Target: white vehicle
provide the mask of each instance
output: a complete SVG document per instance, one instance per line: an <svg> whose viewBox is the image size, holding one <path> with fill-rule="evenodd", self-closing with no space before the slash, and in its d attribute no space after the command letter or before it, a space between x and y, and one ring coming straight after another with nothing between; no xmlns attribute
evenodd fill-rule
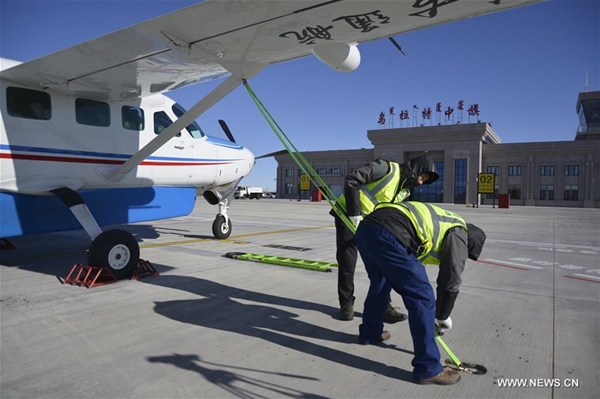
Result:
<svg viewBox="0 0 600 399"><path fill-rule="evenodd" d="M254 187L238 186L234 194L234 198L239 199L260 199L263 195L263 191L261 187Z"/></svg>
<svg viewBox="0 0 600 399"><path fill-rule="evenodd" d="M235 141L223 122L229 141L207 136L194 121L243 82L252 78L269 65L314 55L325 64L340 72L351 72L361 64L358 44L432 26L537 2L538 0L467 1L288 1L247 0L243 1L205 1L25 63L1 59L0 133L0 238L84 228L92 241L88 255L88 265L109 267L119 277L129 276L139 259L139 245L130 233L117 229L102 232L100 226L169 218L190 214L194 206L196 193L200 191L208 203L219 206L212 231L217 238L229 237L232 225L227 213L228 199L242 178L252 171L255 159L253 154ZM181 87L228 77L188 111L161 94Z"/></svg>

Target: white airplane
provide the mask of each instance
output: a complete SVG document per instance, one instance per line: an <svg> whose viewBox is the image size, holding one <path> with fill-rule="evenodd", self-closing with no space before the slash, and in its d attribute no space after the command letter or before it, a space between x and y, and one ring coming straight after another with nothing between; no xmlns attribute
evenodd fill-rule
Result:
<svg viewBox="0 0 600 399"><path fill-rule="evenodd" d="M223 122L229 141L206 136L194 120L246 80L250 79L269 65L312 55L339 72L351 72L361 64L358 44L436 25L534 3L541 0L481 0L319 1L219 0L200 3L25 63L1 59L0 234L2 238L83 228L92 240L88 255L88 265L108 266L119 279L131 274L139 259L139 247L133 235L121 229L102 231L100 226L169 218L189 214L193 209L197 192L219 209L212 229L216 238L227 238L231 232L231 222L227 214L229 199L239 181L253 169L254 155L235 141ZM227 76L221 84L188 111L161 94L181 87Z"/></svg>

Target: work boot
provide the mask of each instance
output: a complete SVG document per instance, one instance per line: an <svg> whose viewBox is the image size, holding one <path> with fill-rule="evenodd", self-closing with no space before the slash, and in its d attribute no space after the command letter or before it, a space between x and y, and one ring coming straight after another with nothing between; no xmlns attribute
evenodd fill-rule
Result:
<svg viewBox="0 0 600 399"><path fill-rule="evenodd" d="M354 316L353 304L346 304L341 307L339 317L340 320L348 321L353 320Z"/></svg>
<svg viewBox="0 0 600 399"><path fill-rule="evenodd" d="M390 337L391 336L389 332L387 331L383 331L381 335L373 339L367 340L359 336L359 343L365 345L387 341Z"/></svg>
<svg viewBox="0 0 600 399"><path fill-rule="evenodd" d="M459 372L451 369L445 368L441 373L433 377L425 379L415 380L416 384L428 385L426 384L447 385L453 385L459 382L461 378Z"/></svg>
<svg viewBox="0 0 600 399"><path fill-rule="evenodd" d="M398 312L395 308L390 305L392 304L388 304L388 307L383 320L386 323L391 324L406 320L408 318L407 314L402 313Z"/></svg>

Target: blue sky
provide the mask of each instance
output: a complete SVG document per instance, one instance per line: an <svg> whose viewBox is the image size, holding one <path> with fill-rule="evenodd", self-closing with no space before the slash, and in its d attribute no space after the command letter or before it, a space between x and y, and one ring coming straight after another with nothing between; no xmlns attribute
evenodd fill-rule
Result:
<svg viewBox="0 0 600 399"><path fill-rule="evenodd" d="M600 5L598 0L556 0L397 36L396 38L408 56L403 56L386 40L360 45L362 61L358 70L347 75L335 72L312 57L269 67L249 83L298 148L303 151L372 147L366 136L367 129L376 129L379 112L395 107L397 119L399 110L407 108L412 119L412 104L434 109L436 103L456 107L458 100L479 104L482 121L491 122L503 142L565 141L574 139L577 125L575 106L578 93L584 89L586 70L590 91L599 90L600 52ZM21 61L27 61L189 5L195 2L171 1L2 1L0 5L0 56ZM278 150L281 146L243 88L239 88L197 120L208 134L224 137L217 120L226 119L237 140L258 155ZM276 164L273 159L260 160L244 184L261 186L274 190ZM215 82L180 89L167 94L188 109L215 87Z"/></svg>

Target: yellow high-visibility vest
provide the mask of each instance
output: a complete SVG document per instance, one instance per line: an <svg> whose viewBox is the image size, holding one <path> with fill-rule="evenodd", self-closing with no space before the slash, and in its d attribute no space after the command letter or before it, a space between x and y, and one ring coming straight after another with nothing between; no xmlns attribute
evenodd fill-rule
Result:
<svg viewBox="0 0 600 399"><path fill-rule="evenodd" d="M435 265L440 264L440 255L445 235L450 229L458 226L463 228L468 232L466 223L462 217L455 213L427 203L416 202L412 201L408 201L400 203L382 203L377 206L376 209L391 207L398 210L406 215L410 220L413 225L421 243L417 256L422 263Z"/></svg>
<svg viewBox="0 0 600 399"><path fill-rule="evenodd" d="M400 187L401 171L401 166L397 163L388 161L390 167L388 173L379 180L360 186L359 190L360 194L360 201L363 218L372 212L379 203L397 203L401 202L410 195L410 190ZM336 202L346 211L346 203L345 196L341 195Z"/></svg>

